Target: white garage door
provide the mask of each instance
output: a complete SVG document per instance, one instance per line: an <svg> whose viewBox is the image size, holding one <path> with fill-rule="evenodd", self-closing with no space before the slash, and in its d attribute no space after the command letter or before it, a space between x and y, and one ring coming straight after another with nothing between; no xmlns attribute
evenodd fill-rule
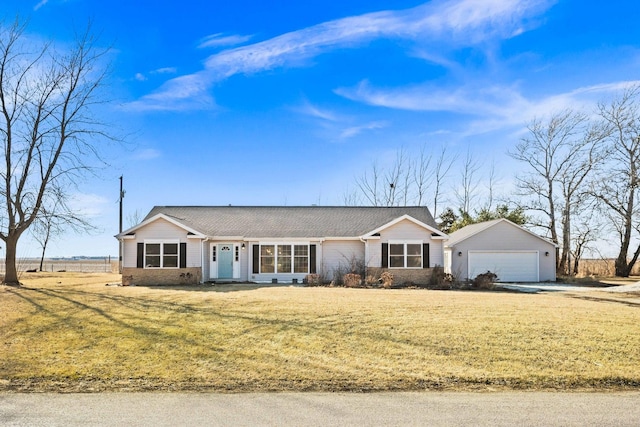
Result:
<svg viewBox="0 0 640 427"><path fill-rule="evenodd" d="M489 271L496 273L500 282L535 282L539 281L538 251L469 251L468 257L469 271L469 278L473 279L479 274Z"/></svg>

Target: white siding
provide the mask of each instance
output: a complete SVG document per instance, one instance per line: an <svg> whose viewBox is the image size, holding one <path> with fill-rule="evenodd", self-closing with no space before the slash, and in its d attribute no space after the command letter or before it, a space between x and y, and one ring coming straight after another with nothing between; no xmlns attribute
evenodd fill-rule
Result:
<svg viewBox="0 0 640 427"><path fill-rule="evenodd" d="M182 243L187 243L187 263L186 267L201 267L201 251L200 247L201 243L200 239L187 239L187 232L183 229L161 218L135 231L135 239L128 240L124 240L124 244L123 267L137 268L137 243L142 243L147 239L151 239L160 240L164 239L171 240L178 240Z"/></svg>
<svg viewBox="0 0 640 427"><path fill-rule="evenodd" d="M124 240L123 253L123 267L128 268L137 268L137 240Z"/></svg>
<svg viewBox="0 0 640 427"><path fill-rule="evenodd" d="M322 260L319 268L325 275L330 274L335 269L341 266L348 266L353 260L364 261L365 254L364 243L359 240L345 241L332 240L323 242L322 247Z"/></svg>
<svg viewBox="0 0 640 427"><path fill-rule="evenodd" d="M381 249L381 244L386 243L390 240L419 240L425 243L429 244L429 267L444 266L443 251L443 241L433 239L430 231L408 220L404 220L384 230L380 234L381 238L378 242L370 241L371 249L370 247L371 262L377 261L377 264L369 264L373 267L380 267ZM374 248L377 244L378 248Z"/></svg>
<svg viewBox="0 0 640 427"><path fill-rule="evenodd" d="M376 268L380 268L381 266L382 251L381 248L381 241L378 239L368 240L368 244L366 261L368 267Z"/></svg>

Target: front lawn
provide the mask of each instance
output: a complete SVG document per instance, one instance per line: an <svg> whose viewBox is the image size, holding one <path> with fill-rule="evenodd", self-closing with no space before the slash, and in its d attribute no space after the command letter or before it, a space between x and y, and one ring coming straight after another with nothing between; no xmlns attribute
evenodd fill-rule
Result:
<svg viewBox="0 0 640 427"><path fill-rule="evenodd" d="M284 286L202 286L178 288L116 287L104 284L118 282L118 275L87 275L79 278L69 273L22 278L25 288L0 287L0 390L51 391L149 390L276 391L319 390L347 391L447 389L612 389L640 387L640 309L638 305L565 294L524 294L497 292L315 288Z"/></svg>

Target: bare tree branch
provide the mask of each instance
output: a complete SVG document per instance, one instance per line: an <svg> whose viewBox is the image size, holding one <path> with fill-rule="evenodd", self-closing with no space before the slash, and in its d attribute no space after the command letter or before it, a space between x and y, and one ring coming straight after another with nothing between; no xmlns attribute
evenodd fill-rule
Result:
<svg viewBox="0 0 640 427"><path fill-rule="evenodd" d="M104 102L98 94L105 78L105 71L101 64L106 51L96 48L89 26L85 32L77 36L75 47L65 51L55 50L50 43L34 48L24 35L25 26L16 21L12 26L0 25L0 142L5 161L5 167L1 174L0 197L1 224L0 237L6 244L6 283L18 284L15 261L18 239L37 221L41 225L49 223L49 231L53 231L54 225L80 227L88 226L87 222L72 211L66 203L69 198L68 192L86 173L92 173L96 162L102 163L98 141L111 138L105 125L93 117L94 109Z"/></svg>

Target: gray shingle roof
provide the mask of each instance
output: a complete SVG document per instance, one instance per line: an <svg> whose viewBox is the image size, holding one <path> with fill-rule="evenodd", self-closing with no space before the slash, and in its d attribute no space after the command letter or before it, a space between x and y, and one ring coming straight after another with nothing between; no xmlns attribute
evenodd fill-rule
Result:
<svg viewBox="0 0 640 427"><path fill-rule="evenodd" d="M236 236L266 238L327 237L354 237L363 235L384 225L402 216L407 215L436 229L437 225L427 207L336 207L318 206L296 207L246 206L156 206L150 211L145 220L161 214L171 217L183 224L208 236Z"/></svg>

